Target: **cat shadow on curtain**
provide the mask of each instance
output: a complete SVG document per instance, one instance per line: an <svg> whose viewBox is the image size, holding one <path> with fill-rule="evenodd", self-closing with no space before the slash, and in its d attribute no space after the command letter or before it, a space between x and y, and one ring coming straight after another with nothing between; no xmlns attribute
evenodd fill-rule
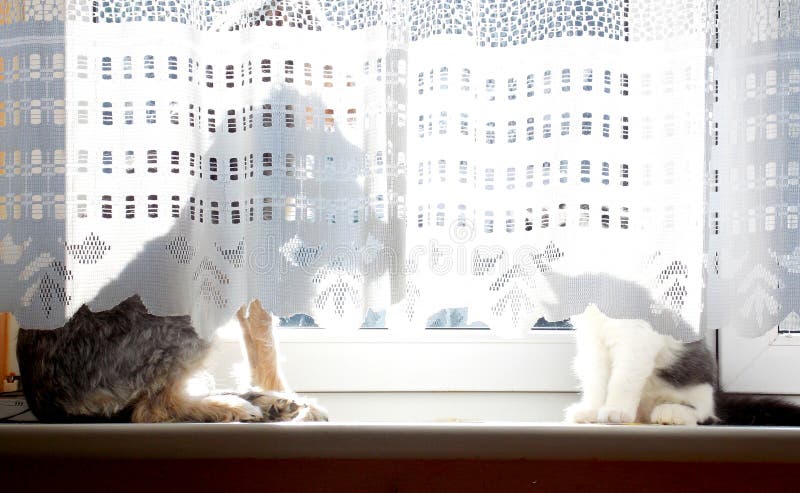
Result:
<svg viewBox="0 0 800 493"><path fill-rule="evenodd" d="M352 281L360 268L369 269L370 277L387 271L398 272L396 252L384 244L372 253L375 261L365 266L363 249L374 217L353 218L355 208L363 209L368 196L363 187L370 177L365 175L365 154L360 145L344 138L340 124L346 115L336 115L335 125L324 122L326 105L319 95L303 96L292 88L275 89L254 111L248 143L259 142L244 151L220 139L214 141L195 170L195 187L181 206L181 216L167 233L144 244L134 259L87 303L92 307L109 307L134 294L139 294L147 307L164 314L190 314L202 336L227 323L238 306L232 296L244 301L258 296L269 311L279 307L292 313L305 313L309 300L317 295L326 274ZM212 217L211 200L218 200L204 189L221 186L226 180L242 189L241 193L226 195L217 205L218 217ZM390 232L402 234L395 215L386 214ZM232 224L231 203L238 200L239 224ZM216 133L227 133L227 120L217 116ZM271 128L265 128L261 109L270 106ZM306 126L306 107L314 108L314 121L310 129ZM286 113L293 113L295 129L288 128ZM229 158L238 158L236 173L230 170ZM253 152L252 167L241 157ZM216 174L209 168L212 157L217 159ZM242 132L241 115L237 113L237 132ZM287 154L294 154L294 162L287 166ZM170 213L163 204L158 214ZM216 108L218 115L225 113L225 108ZM190 172L184 162L181 173ZM302 161L311 155L314 163ZM312 203L304 204L303 198L310 198Z"/></svg>
<svg viewBox="0 0 800 493"><path fill-rule="evenodd" d="M266 120L254 121L248 142L260 142L249 164L246 159L231 166L230 158L245 155L232 138L227 149L221 139L214 140L194 169L196 185L181 206L180 215L168 232L143 244L134 258L61 328L54 330L21 330L17 346L27 399L38 418L45 421L269 421L326 419L326 412L312 401L275 391L289 390L279 368L269 313L260 306L302 307L316 294L312 278L327 268L335 277L364 267L360 257L373 218L350 216L355 208L365 209L365 156L360 146L345 139L339 126L322 121L325 104L319 96L302 97L295 90L284 88L271 92L260 108L271 108L271 129L262 125ZM202 366L210 348L208 340L214 330L230 321L235 311L242 330L256 392L227 396L228 402L187 397L184 390L186 379ZM205 192L207 186L222 186L225 181L236 182L242 192L220 196ZM391 254L383 265L369 265L371 275L398 265ZM303 208L304 187L317 187L314 202ZM314 108L315 120L307 127L305 107ZM309 180L311 174L336 177L323 183ZM114 218L108 221L148 221L149 217ZM293 110L295 130L285 130L291 120L284 114ZM301 278L289 289L282 282L293 276ZM221 121L216 132L228 132L227 121ZM218 215L212 215L212 200L216 200ZM108 241L110 249L125 245ZM211 159L216 157L217 169L210 168ZM159 172L168 172L168 167L159 163ZM157 214L171 213L162 205ZM243 132L239 115L236 132ZM179 173L189 173L189 166L182 166ZM314 156L313 161L302 162L306 155ZM141 206L135 214L149 214ZM103 270L103 258L95 266ZM240 302L256 300L239 308ZM272 265L263 264L271 255Z"/></svg>
<svg viewBox="0 0 800 493"><path fill-rule="evenodd" d="M695 327L664 305L663 300L654 299L648 289L635 282L614 277L608 274L592 273L577 275L567 275L551 272L544 275L545 282L552 294L550 301L539 300L548 320L561 320L580 313L590 304L596 304L604 314L613 318L638 319L646 321L658 332L687 342L699 339L703 337L699 327Z"/></svg>

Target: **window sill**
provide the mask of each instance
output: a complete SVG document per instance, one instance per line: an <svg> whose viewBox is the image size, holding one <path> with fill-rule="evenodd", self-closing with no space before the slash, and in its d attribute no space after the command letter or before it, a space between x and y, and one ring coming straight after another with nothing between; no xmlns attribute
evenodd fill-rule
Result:
<svg viewBox="0 0 800 493"><path fill-rule="evenodd" d="M0 458L25 457L72 459L219 459L242 458L265 459L417 459L566 460L718 462L800 462L800 429L707 427L568 425L553 423L451 423L444 424L373 423L288 423L284 424L161 424L65 425L17 424L0 426Z"/></svg>

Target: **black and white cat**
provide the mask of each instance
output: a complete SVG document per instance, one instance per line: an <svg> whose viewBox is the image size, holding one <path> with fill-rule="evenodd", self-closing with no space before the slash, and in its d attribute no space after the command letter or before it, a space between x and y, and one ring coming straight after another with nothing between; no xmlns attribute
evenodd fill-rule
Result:
<svg viewBox="0 0 800 493"><path fill-rule="evenodd" d="M575 328L577 353L574 362L574 368L582 390L581 400L566 409L566 421L574 423L648 423L673 425L720 424L735 425L800 426L800 407L779 399L744 395L726 394L718 389L716 364L712 355L703 342L682 343L669 336L658 334L646 321L635 319L614 319L607 316L594 305L589 305L583 313L571 319Z"/></svg>

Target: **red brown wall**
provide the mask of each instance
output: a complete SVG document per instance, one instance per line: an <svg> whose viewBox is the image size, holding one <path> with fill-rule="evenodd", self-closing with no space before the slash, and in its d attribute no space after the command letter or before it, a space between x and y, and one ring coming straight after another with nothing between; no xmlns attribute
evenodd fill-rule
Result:
<svg viewBox="0 0 800 493"><path fill-rule="evenodd" d="M295 492L396 493L411 492L452 493L561 492L681 492L796 491L797 477L791 465L771 464L612 462L485 461L453 460L331 460L313 459L291 460L191 460L157 461L87 460L15 459L0 462L2 492L39 492L102 491L111 493L172 491L258 492L284 493Z"/></svg>

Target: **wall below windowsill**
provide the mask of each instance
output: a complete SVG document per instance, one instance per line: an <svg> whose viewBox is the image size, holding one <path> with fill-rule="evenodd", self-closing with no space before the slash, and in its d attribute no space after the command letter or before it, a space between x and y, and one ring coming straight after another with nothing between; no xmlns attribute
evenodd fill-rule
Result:
<svg viewBox="0 0 800 493"><path fill-rule="evenodd" d="M225 459L240 458L263 459L442 459L611 461L750 462L800 462L800 428L783 429L771 428L569 425L554 423L314 423L238 424L108 424L86 425L0 424L0 458L119 459Z"/></svg>

